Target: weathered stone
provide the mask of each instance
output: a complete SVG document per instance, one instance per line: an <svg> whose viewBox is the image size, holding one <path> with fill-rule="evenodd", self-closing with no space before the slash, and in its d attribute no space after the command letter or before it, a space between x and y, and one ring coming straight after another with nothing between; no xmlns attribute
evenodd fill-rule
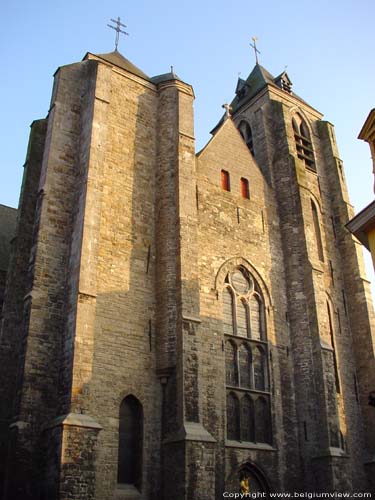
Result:
<svg viewBox="0 0 375 500"><path fill-rule="evenodd" d="M108 500L119 499L169 500L222 498L223 491L238 491L241 471L249 471L256 487L264 491L369 491L365 468L370 471L375 448L375 413L366 398L375 385L373 316L360 248L343 225L352 214L331 124L322 121L322 115L267 75L264 85L233 102L233 117L228 116L215 128L212 140L195 156L193 117L193 89L172 73L151 79L118 55L87 55L84 61L58 69L49 116L33 126L20 208L20 218L5 302L0 357L4 384L1 388L2 463L6 463L5 500ZM267 352L269 390L236 388L255 397L265 394L271 403L270 442L227 440L225 344L222 293L227 275L237 268L248 270L265 304L266 340L256 340ZM132 484L118 483L120 404L130 394L139 401L143 414L141 478ZM292 120L297 114L307 125L309 138L298 146ZM252 143L245 143L237 129L244 119L252 129ZM221 187L221 170L230 173L230 192ZM313 151L315 163L300 155L308 143ZM249 197L240 191L246 179L249 185Z"/></svg>

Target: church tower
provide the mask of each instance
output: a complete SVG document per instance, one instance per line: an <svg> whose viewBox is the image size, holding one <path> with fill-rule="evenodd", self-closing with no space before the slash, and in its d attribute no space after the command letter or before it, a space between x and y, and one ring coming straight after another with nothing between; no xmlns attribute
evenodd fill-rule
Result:
<svg viewBox="0 0 375 500"><path fill-rule="evenodd" d="M286 72L275 78L257 63L247 80L238 80L235 98L202 151L195 155L193 89L172 71L151 78L116 51L108 54L86 54L83 61L57 69L48 118L32 123L20 203L20 212L4 301L0 347L0 438L1 493L5 500L213 500L225 492L318 491L369 491L374 466L375 412L366 402L375 385L373 312L359 244L343 226L352 215L332 125L294 93Z"/></svg>
<svg viewBox="0 0 375 500"><path fill-rule="evenodd" d="M346 490L360 488L365 469L370 476L374 466L374 411L368 404L368 395L375 382L374 358L373 311L360 245L347 231L345 224L353 215L346 187L342 161L340 160L332 124L322 120L322 115L292 92L292 84L286 72L275 78L258 63L246 81L239 79L233 104L233 119L268 183L274 190L277 201L284 265L286 292L286 318L289 337L287 349L290 353L294 379L295 402L299 448L306 487L325 489L328 485L336 491L346 483ZM364 425L364 434L357 432Z"/></svg>

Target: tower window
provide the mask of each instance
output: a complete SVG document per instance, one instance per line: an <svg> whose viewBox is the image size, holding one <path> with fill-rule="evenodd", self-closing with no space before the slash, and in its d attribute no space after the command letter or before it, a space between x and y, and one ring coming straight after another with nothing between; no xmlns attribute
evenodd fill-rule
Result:
<svg viewBox="0 0 375 500"><path fill-rule="evenodd" d="M241 188L241 194L243 198L250 199L249 185L249 181L245 178L241 178L240 182Z"/></svg>
<svg viewBox="0 0 375 500"><path fill-rule="evenodd" d="M221 183L222 189L226 191L230 191L230 176L229 172L225 170L221 170Z"/></svg>
<svg viewBox="0 0 375 500"><path fill-rule="evenodd" d="M133 396L129 394L122 402L120 407L119 422L119 437L118 460L118 484L131 484L135 486L140 490L141 486L142 466L143 422L143 413L141 403Z"/></svg>
<svg viewBox="0 0 375 500"><path fill-rule="evenodd" d="M240 122L239 127L239 131L244 140L252 155L254 156L254 151L253 138L252 131L250 125L244 120Z"/></svg>
<svg viewBox="0 0 375 500"><path fill-rule="evenodd" d="M315 162L310 133L305 121L298 114L293 117L292 122L297 153L298 158L302 159L307 167L316 172Z"/></svg>
<svg viewBox="0 0 375 500"><path fill-rule="evenodd" d="M267 345L265 330L264 303L259 286L247 270L241 266L228 273L226 277L222 296L223 320L225 339L225 363L227 394L227 439L249 442L271 443L270 397L269 388Z"/></svg>

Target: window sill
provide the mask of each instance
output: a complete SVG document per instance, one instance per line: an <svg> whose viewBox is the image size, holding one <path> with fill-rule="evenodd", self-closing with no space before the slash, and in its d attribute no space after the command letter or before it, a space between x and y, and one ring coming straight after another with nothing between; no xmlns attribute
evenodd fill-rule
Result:
<svg viewBox="0 0 375 500"><path fill-rule="evenodd" d="M126 484L118 483L116 487L115 492L114 499L116 500L129 499L127 500L139 499L141 498L141 494L140 492L134 485L130 484Z"/></svg>
<svg viewBox="0 0 375 500"><path fill-rule="evenodd" d="M232 440L226 440L225 445L226 447L231 448L252 449L264 451L277 451L277 448L276 448L271 445L264 443L260 443L244 442Z"/></svg>

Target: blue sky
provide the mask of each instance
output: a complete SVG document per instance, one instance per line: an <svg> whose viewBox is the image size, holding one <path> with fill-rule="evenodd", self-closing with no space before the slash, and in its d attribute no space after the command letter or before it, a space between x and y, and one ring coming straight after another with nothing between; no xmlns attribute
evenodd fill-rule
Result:
<svg viewBox="0 0 375 500"><path fill-rule="evenodd" d="M375 5L373 0L281 0L231 2L227 0L154 1L84 0L3 0L1 7L2 26L0 34L0 53L2 64L0 91L2 102L0 165L0 203L17 207L30 123L35 119L44 117L48 111L53 75L58 66L81 60L87 51L98 53L111 52L114 47L114 31L106 27L110 18L121 17L131 35L120 40L119 51L150 76L169 71L171 64L179 76L195 88L195 131L198 151L209 139L209 132L221 116L223 103L232 100L238 76L246 79L254 64L254 54L249 45L252 36L257 36L261 64L275 76L286 68L293 83L293 90L323 114L324 118L335 125L337 140L344 165L351 200L357 212L373 199L370 149L367 144L356 138L371 108L375 107L374 96L375 67L373 62ZM373 281L371 265L369 275Z"/></svg>

